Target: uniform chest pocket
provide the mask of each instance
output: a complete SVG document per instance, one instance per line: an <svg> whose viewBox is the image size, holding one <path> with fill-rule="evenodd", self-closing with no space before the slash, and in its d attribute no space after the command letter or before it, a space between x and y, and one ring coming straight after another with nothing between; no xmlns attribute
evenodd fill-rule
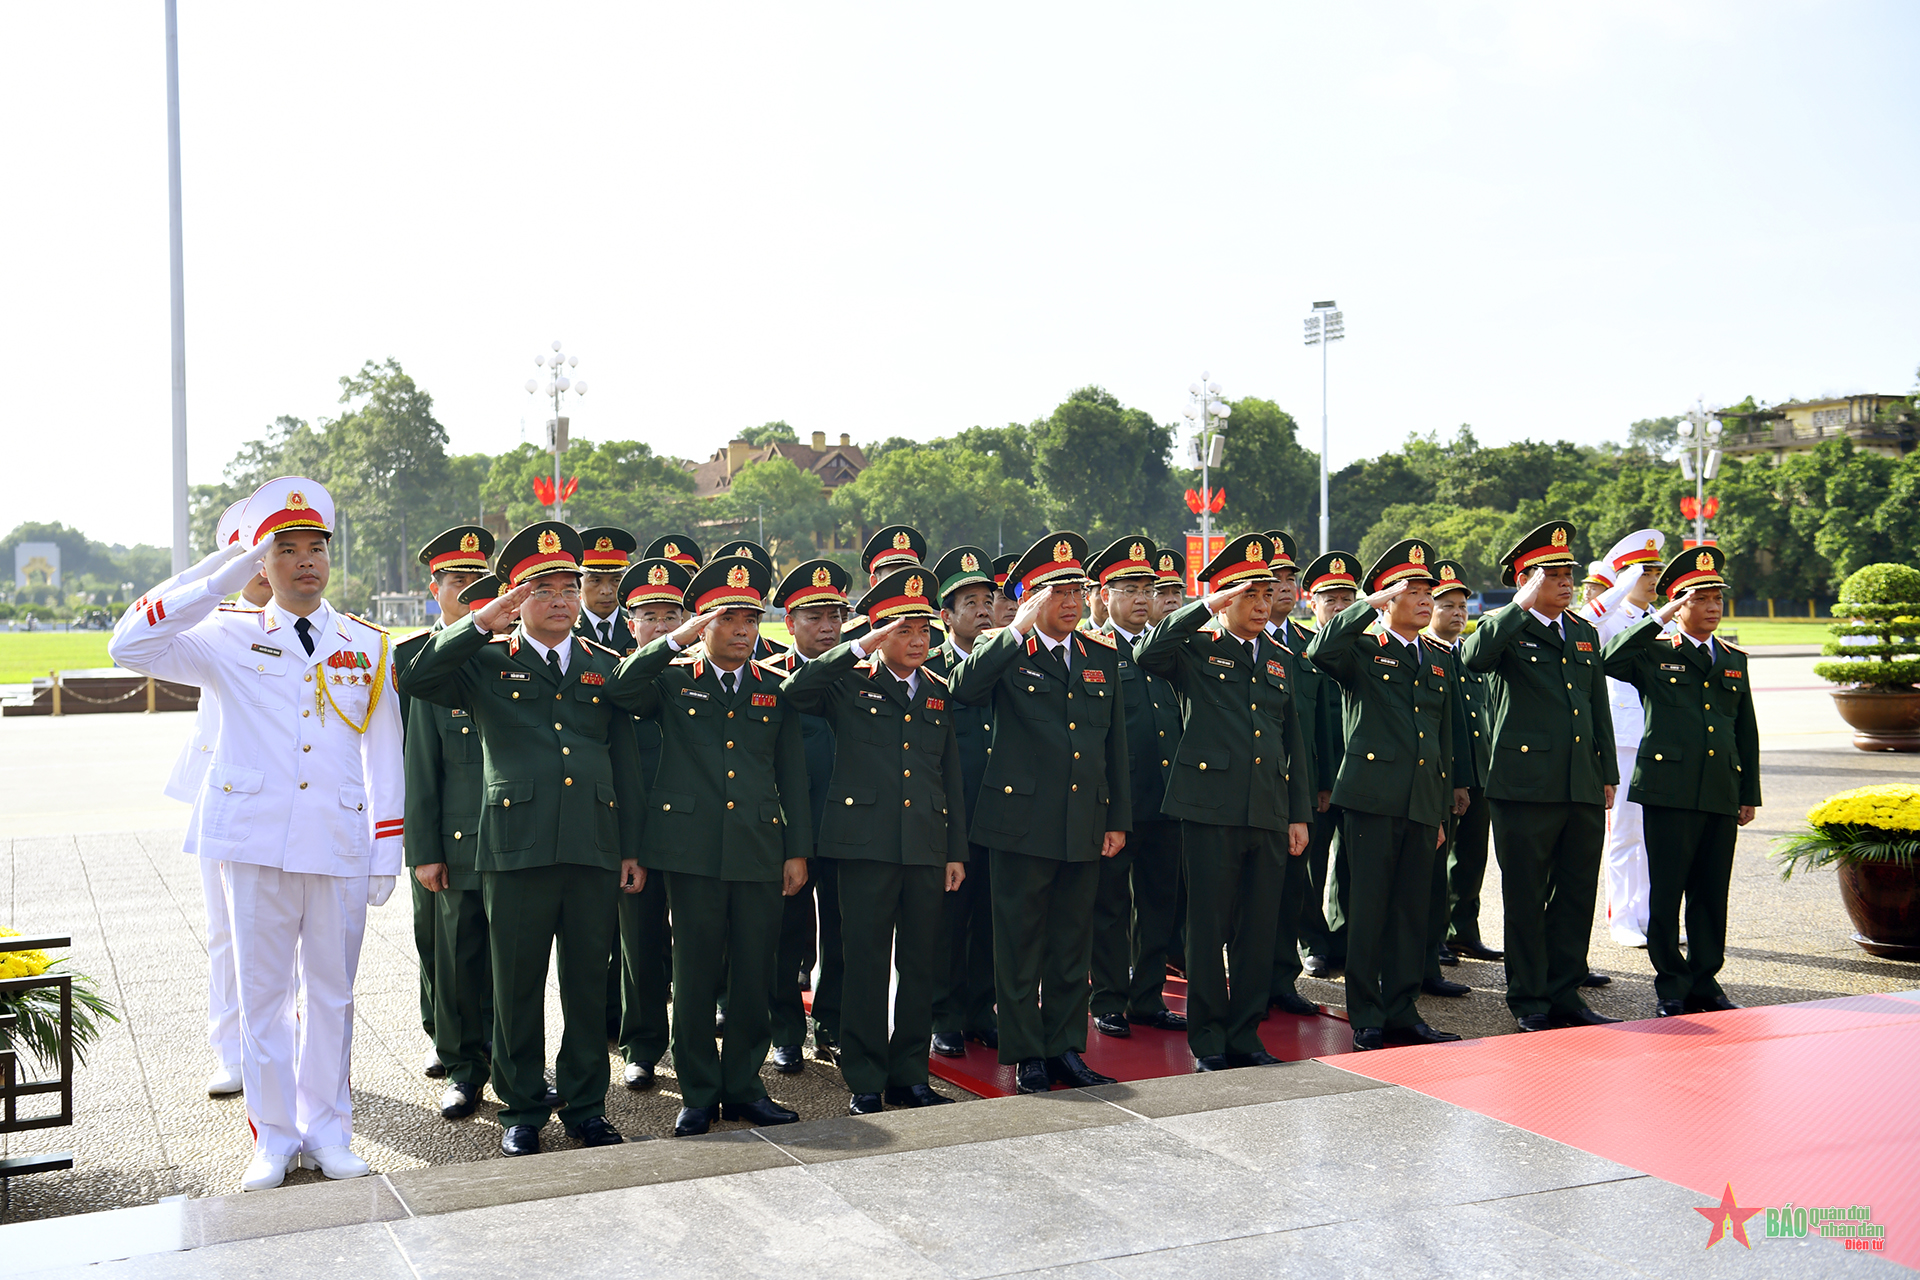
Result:
<svg viewBox="0 0 1920 1280"><path fill-rule="evenodd" d="M883 695L868 697L864 690L853 699L853 704L843 723L835 728L842 729L852 738L869 743L882 743L897 739L899 730L899 712L896 706Z"/></svg>
<svg viewBox="0 0 1920 1280"><path fill-rule="evenodd" d="M1016 675L1013 695L1009 700L1017 714L1029 719L1048 720L1055 718L1055 695L1050 683L1042 679Z"/></svg>
<svg viewBox="0 0 1920 1280"><path fill-rule="evenodd" d="M572 719L576 728L585 736L604 739L612 719L613 706L606 698L604 688L580 684L574 687L572 702Z"/></svg>
<svg viewBox="0 0 1920 1280"><path fill-rule="evenodd" d="M1744 677L1735 676L1727 673L1721 673L1718 680L1720 687L1725 690L1735 692L1742 692L1745 687Z"/></svg>
<svg viewBox="0 0 1920 1280"><path fill-rule="evenodd" d="M462 764L477 764L482 761L483 753L479 734L470 715L465 710L440 709L443 753L448 760Z"/></svg>
<svg viewBox="0 0 1920 1280"><path fill-rule="evenodd" d="M242 699L254 705L265 706L285 706L292 695L288 687L290 662L284 655L278 657L250 650L236 658L232 686ZM309 683L300 686L311 689Z"/></svg>
<svg viewBox="0 0 1920 1280"><path fill-rule="evenodd" d="M723 711L709 694L702 690L682 689L669 695L666 701L669 714L699 719L718 716Z"/></svg>
<svg viewBox="0 0 1920 1280"><path fill-rule="evenodd" d="M1429 690L1440 693L1445 693L1448 688L1448 682L1444 677L1432 675L1430 672L1425 678L1424 682Z"/></svg>
<svg viewBox="0 0 1920 1280"><path fill-rule="evenodd" d="M1112 696L1106 688L1099 686L1083 686L1077 692L1074 702L1082 707L1079 713L1090 724L1100 727L1110 726L1112 714Z"/></svg>
<svg viewBox="0 0 1920 1280"><path fill-rule="evenodd" d="M503 670L486 683L494 707L513 721L532 721L541 714L539 704L540 687L530 673Z"/></svg>

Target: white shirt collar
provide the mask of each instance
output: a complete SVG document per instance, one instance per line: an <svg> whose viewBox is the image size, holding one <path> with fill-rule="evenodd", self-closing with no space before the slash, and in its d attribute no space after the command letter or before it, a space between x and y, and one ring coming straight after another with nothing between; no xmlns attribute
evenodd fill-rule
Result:
<svg viewBox="0 0 1920 1280"><path fill-rule="evenodd" d="M1415 633L1412 637L1404 636L1382 623L1388 634L1405 644L1418 650L1419 634Z"/></svg>
<svg viewBox="0 0 1920 1280"><path fill-rule="evenodd" d="M1531 609L1527 611L1545 627L1558 633L1563 633L1562 623L1565 617L1564 613L1556 618L1550 618L1536 610Z"/></svg>
<svg viewBox="0 0 1920 1280"><path fill-rule="evenodd" d="M1128 631L1115 621L1111 624L1114 632L1122 637L1131 645L1136 645L1144 631L1136 633Z"/></svg>
<svg viewBox="0 0 1920 1280"><path fill-rule="evenodd" d="M557 652L559 656L559 666L563 675L568 669L571 651L571 645L564 639L557 647L544 645L523 629L521 633L523 640L534 648L544 664L550 652ZM570 634L567 640L571 640Z"/></svg>
<svg viewBox="0 0 1920 1280"><path fill-rule="evenodd" d="M310 627L309 633L314 641L315 649L312 661L334 651L335 641L328 638L338 630L338 622L330 603L323 598L318 607L307 617ZM271 603L268 607L277 611L284 627L297 632L298 616L288 613L276 603ZM304 656L304 645L299 656Z"/></svg>

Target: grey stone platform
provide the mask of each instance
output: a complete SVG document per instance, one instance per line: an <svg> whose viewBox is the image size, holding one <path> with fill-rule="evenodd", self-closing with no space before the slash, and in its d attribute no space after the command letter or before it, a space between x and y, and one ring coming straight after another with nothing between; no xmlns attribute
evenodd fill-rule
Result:
<svg viewBox="0 0 1920 1280"><path fill-rule="evenodd" d="M1071 1277L1234 1275L1381 1276L1799 1276L1907 1274L1893 1263L1843 1252L1835 1242L1755 1240L1751 1253L1730 1240L1706 1252L1707 1222L1693 1209L1713 1199L1449 1104L1315 1062L837 1120L469 1165L405 1170L361 1180L151 1206L148 1244L165 1250L92 1265L45 1268L58 1254L104 1238L92 1214L25 1224L36 1236L10 1236L0 1272L48 1277L354 1277L358 1280L497 1275L964 1277L1011 1275Z"/></svg>

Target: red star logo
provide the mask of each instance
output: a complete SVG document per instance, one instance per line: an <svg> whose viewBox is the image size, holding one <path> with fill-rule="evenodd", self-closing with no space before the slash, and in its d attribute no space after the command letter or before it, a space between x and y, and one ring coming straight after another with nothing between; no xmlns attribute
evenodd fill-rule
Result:
<svg viewBox="0 0 1920 1280"><path fill-rule="evenodd" d="M1746 1220L1764 1210L1757 1207L1738 1207L1729 1182L1718 1205L1713 1207L1696 1207L1695 1211L1714 1223L1706 1247L1710 1249L1729 1232L1746 1248L1752 1248L1745 1227Z"/></svg>

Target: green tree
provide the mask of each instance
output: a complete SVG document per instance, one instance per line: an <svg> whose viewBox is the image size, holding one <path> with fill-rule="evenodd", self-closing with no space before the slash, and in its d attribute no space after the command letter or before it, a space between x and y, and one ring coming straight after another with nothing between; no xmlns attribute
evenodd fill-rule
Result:
<svg viewBox="0 0 1920 1280"><path fill-rule="evenodd" d="M1232 403L1224 450L1224 468L1209 477L1228 492L1221 522L1235 529L1280 528L1311 540L1309 526L1316 530L1318 458L1298 444L1296 421L1272 401L1248 397Z"/></svg>
<svg viewBox="0 0 1920 1280"><path fill-rule="evenodd" d="M1173 430L1155 422L1145 411L1127 408L1103 388L1088 386L1075 391L1048 418L1035 424L1036 470L1051 516L1060 526L1081 530L1096 550L1122 535L1174 527L1180 519L1180 493L1170 466Z"/></svg>
<svg viewBox="0 0 1920 1280"><path fill-rule="evenodd" d="M1529 527L1515 514L1490 508L1460 508L1440 501L1422 504L1397 504L1387 508L1373 528L1359 541L1359 560L1369 566L1397 541L1411 537L1426 539L1440 555L1458 562L1465 582L1478 589L1499 586L1499 559Z"/></svg>
<svg viewBox="0 0 1920 1280"><path fill-rule="evenodd" d="M1039 497L1032 487L1006 475L1004 456L941 441L930 446L890 451L833 496L833 510L851 541L856 533L893 523L909 523L926 534L933 557L954 546L970 543L991 551L1003 545L1009 550L1023 550L1047 531L1047 520Z"/></svg>
<svg viewBox="0 0 1920 1280"><path fill-rule="evenodd" d="M780 566L787 567L813 555L817 536L832 532L833 518L819 478L802 470L787 458L778 457L750 465L736 474L727 492L710 501L706 519L724 529L726 538L748 537L763 542Z"/></svg>
<svg viewBox="0 0 1920 1280"><path fill-rule="evenodd" d="M1435 485L1412 465L1404 453L1390 453L1374 459L1352 462L1329 477L1330 548L1315 548L1315 553L1336 548L1355 550L1391 505L1402 504L1422 504L1432 500ZM1317 494L1310 512L1309 528L1317 533L1319 510Z"/></svg>
<svg viewBox="0 0 1920 1280"><path fill-rule="evenodd" d="M771 442L798 443L798 438L793 428L783 420L776 420L754 427L746 428L737 435L736 439L742 439L757 447L762 447Z"/></svg>

